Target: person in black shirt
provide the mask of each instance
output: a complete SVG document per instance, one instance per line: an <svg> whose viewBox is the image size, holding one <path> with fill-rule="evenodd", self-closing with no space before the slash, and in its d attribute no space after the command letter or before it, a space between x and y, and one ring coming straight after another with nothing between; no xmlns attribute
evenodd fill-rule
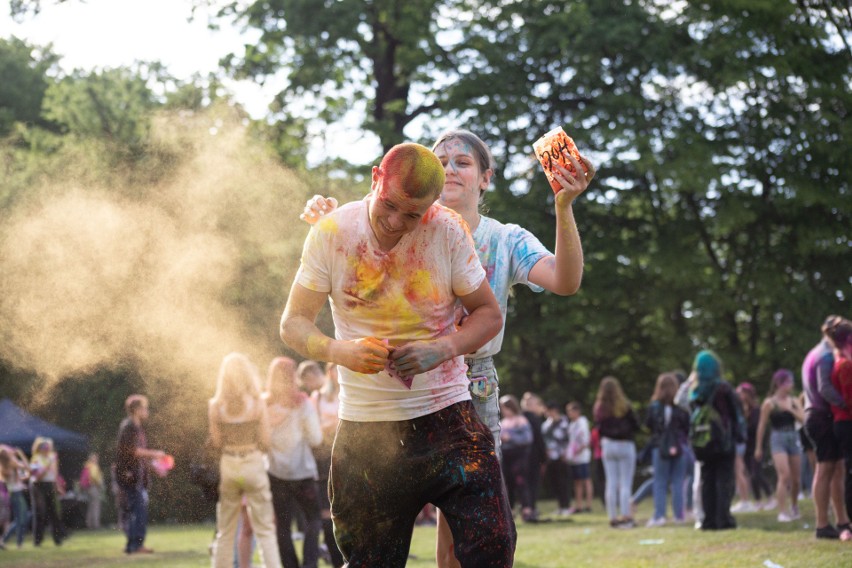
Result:
<svg viewBox="0 0 852 568"><path fill-rule="evenodd" d="M125 549L126 554L151 553L154 551L144 546L148 516L148 491L149 477L148 466L151 460L165 456L164 451L147 448L147 440L143 425L149 415L149 404L146 396L134 393L125 400L125 409L127 416L121 423L119 429L116 460L116 480L122 493L125 510L127 542Z"/></svg>

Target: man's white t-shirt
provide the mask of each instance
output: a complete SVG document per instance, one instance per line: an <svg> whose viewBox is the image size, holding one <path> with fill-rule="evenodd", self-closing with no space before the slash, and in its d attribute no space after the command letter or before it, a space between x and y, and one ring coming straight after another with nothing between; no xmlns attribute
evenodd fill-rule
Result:
<svg viewBox="0 0 852 568"><path fill-rule="evenodd" d="M336 339L351 340L371 336L388 341L390 346L399 346L412 341L435 339L455 332L454 307L457 298L475 292L485 279L485 272L480 263L469 231L458 214L438 204L433 205L413 231L404 235L393 249L383 252L374 236L368 217L369 198L340 207L311 228L305 243L296 282L310 290L329 294ZM339 366L340 400L340 419L362 422L407 420L430 414L461 401L470 399L464 359L460 356L445 362L435 369L415 376L410 389L385 371L370 376Z"/></svg>

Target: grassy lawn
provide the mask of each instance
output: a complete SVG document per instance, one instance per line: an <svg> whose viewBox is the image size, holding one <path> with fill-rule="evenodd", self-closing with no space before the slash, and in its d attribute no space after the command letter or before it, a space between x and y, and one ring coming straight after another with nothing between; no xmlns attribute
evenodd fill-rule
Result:
<svg viewBox="0 0 852 568"><path fill-rule="evenodd" d="M515 566L519 568L558 568L588 566L597 568L679 566L718 567L760 567L778 565L785 567L852 567L852 543L814 540L811 501L803 501L803 519L795 523L781 524L775 522L775 512L738 514L739 530L713 533L698 532L690 525L620 530L610 528L598 501L594 513L575 516L572 520L518 525L519 535ZM49 539L37 550L28 541L22 550L0 551L0 567L45 568L151 566L175 568L210 566L207 549L213 533L213 525L170 526L150 526L147 544L157 551L151 556L127 558L122 552L124 537L116 531L78 531L61 547L55 547ZM408 567L433 567L434 531L433 527L419 527L415 530ZM651 506L645 502L638 512L640 523L648 518ZM540 507L546 513L553 509L553 505L545 502Z"/></svg>

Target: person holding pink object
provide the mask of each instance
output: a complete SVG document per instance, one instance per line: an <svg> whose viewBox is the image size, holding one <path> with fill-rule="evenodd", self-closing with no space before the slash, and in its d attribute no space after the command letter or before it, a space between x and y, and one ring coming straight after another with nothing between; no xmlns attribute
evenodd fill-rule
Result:
<svg viewBox="0 0 852 568"><path fill-rule="evenodd" d="M166 454L162 450L150 449L147 445L147 436L143 426L149 416L149 402L146 396L139 394L132 394L125 400L125 409L127 416L122 422L119 429L116 457L116 480L121 490L126 523L127 542L125 548L126 554L148 554L154 552L144 544L147 532L148 516L148 488L150 479L149 472L150 460L160 458Z"/></svg>

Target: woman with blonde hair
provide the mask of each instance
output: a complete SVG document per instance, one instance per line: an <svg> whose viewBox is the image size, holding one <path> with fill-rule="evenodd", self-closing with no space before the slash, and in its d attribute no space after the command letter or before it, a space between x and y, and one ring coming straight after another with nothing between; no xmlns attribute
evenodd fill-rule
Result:
<svg viewBox="0 0 852 568"><path fill-rule="evenodd" d="M631 515L630 500L636 464L635 434L640 428L639 422L630 402L624 393L619 381L615 377L607 376L601 381L594 405L593 415L600 431L603 462L606 480L605 485L605 501L611 528L634 528L635 522Z"/></svg>
<svg viewBox="0 0 852 568"><path fill-rule="evenodd" d="M45 437L37 437L34 441L32 448L32 457L30 461L31 477L33 485L33 508L35 520L34 527L34 545L40 547L47 524L51 525L53 540L57 546L61 545L65 536L65 532L58 509L59 505L57 497L57 484L59 477L58 455L54 449L53 439Z"/></svg>
<svg viewBox="0 0 852 568"><path fill-rule="evenodd" d="M259 545L262 561L267 568L280 568L281 564L276 545L274 516L269 481L265 469L263 454L270 445L270 430L266 406L262 400L259 373L247 356L240 353L230 353L224 357L219 372L216 391L208 406L209 432L212 445L221 448L219 498L217 509L217 533L213 548L212 564L216 568L230 567L233 562L233 553L242 498L246 497L251 524Z"/></svg>

